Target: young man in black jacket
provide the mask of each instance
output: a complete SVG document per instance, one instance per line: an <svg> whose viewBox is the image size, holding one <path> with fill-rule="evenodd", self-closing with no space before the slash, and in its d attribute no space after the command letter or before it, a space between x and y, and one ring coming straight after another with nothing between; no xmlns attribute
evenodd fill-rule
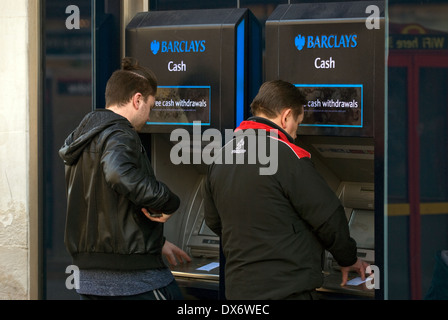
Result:
<svg viewBox="0 0 448 320"><path fill-rule="evenodd" d="M235 132L235 138L226 144L209 168L208 175L203 187L206 223L221 239L225 261L225 291L227 299L311 299L315 297L314 290L323 284L322 261L324 248L330 251L342 268L342 286L346 283L349 270L355 270L365 277L365 269L368 265L357 257L356 243L350 236L344 210L338 198L315 169L308 152L293 144L298 126L303 120L304 98L298 89L290 83L278 80L264 83L251 105L252 117L242 122ZM266 168L268 154L270 159L269 168Z"/></svg>
<svg viewBox="0 0 448 320"><path fill-rule="evenodd" d="M190 260L187 254L173 244L166 241L163 235L163 225L179 207L181 201L165 184L157 180L137 132L145 125L149 118L150 109L154 104L157 87L157 79L151 71L139 66L135 59L124 58L122 70L115 71L106 85L106 109L93 111L86 116L79 125L67 138L59 153L66 166L67 208L65 243L75 265L79 268L80 286L77 291L83 299L181 299L181 294L172 274L162 259L162 253L166 256L169 262L173 264Z"/></svg>

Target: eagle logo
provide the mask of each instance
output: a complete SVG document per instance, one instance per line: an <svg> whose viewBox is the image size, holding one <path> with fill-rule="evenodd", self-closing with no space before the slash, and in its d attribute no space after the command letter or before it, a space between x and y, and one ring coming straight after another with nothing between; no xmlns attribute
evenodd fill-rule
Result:
<svg viewBox="0 0 448 320"><path fill-rule="evenodd" d="M299 51L301 51L305 45L305 37L299 34L300 35L296 36L295 41L295 45Z"/></svg>
<svg viewBox="0 0 448 320"><path fill-rule="evenodd" d="M151 42L151 50L154 55L156 55L158 52L160 48L160 43L157 41L155 40Z"/></svg>

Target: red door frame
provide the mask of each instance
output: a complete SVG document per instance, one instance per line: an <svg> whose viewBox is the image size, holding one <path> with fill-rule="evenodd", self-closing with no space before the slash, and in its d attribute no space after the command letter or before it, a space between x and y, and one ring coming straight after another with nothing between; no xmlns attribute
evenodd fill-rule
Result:
<svg viewBox="0 0 448 320"><path fill-rule="evenodd" d="M422 298L421 275L421 227L420 204L420 142L418 130L419 126L419 69L422 67L448 67L448 55L446 51L431 52L413 51L400 52L390 50L388 60L388 66L393 67L406 67L408 72L407 87L408 109L408 188L409 207L410 209L409 216L409 225L410 279L411 299L417 300Z"/></svg>

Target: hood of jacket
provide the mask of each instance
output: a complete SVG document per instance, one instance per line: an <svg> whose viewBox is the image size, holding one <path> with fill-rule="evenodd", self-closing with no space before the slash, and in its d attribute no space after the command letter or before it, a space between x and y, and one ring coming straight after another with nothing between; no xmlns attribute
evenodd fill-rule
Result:
<svg viewBox="0 0 448 320"><path fill-rule="evenodd" d="M83 151L97 135L109 127L120 123L132 127L131 123L124 117L112 111L105 109L100 109L91 112L85 116L78 126L66 139L63 145L59 151L59 155L63 160L65 164L71 166L77 162Z"/></svg>

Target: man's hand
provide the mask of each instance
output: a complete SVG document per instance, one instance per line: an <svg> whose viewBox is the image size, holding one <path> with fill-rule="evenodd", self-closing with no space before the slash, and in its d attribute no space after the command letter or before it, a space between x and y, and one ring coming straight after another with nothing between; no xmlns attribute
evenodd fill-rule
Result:
<svg viewBox="0 0 448 320"><path fill-rule="evenodd" d="M369 265L368 263L358 258L356 262L351 266L345 267L341 267L342 277L342 281L341 286L345 286L348 280L348 275L350 271L355 271L360 275L362 280L365 280L365 273L366 269Z"/></svg>
<svg viewBox="0 0 448 320"><path fill-rule="evenodd" d="M144 213L146 217L152 221L157 222L164 223L172 216L167 214L161 213L161 216L157 217L153 216L152 217L150 213L147 209L143 208L142 207L142 212Z"/></svg>
<svg viewBox="0 0 448 320"><path fill-rule="evenodd" d="M177 265L178 260L181 264L187 262L191 262L191 258L188 255L188 254L178 247L172 243L166 240L164 245L162 249L162 253L166 258L169 263L174 266L178 266Z"/></svg>

